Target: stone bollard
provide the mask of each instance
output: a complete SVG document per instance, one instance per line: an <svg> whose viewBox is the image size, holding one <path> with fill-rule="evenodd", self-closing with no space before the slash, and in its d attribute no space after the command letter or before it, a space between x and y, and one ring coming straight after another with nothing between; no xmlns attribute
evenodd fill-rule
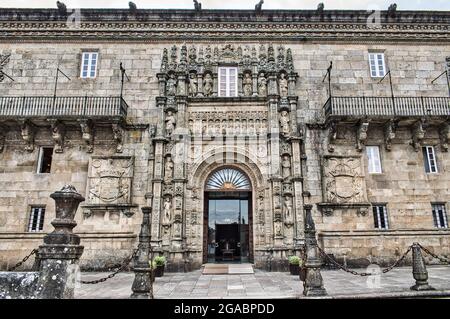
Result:
<svg viewBox="0 0 450 319"><path fill-rule="evenodd" d="M413 272L413 276L416 281L415 285L411 287L411 290L419 291L436 290L428 284L428 272L426 268L425 262L422 255L420 246L418 243L414 243L412 246L413 262L412 260Z"/></svg>
<svg viewBox="0 0 450 319"><path fill-rule="evenodd" d="M60 190L50 195L51 198L55 200L56 219L51 222L55 229L52 233L48 234L44 237L44 244L39 247L38 255L39 261L39 278L36 288L36 297L42 299L72 299L74 296L75 280L75 275L78 271L78 263L84 249L80 244L80 239L78 235L73 234L73 229L77 224L74 219L77 210L80 203L85 200L83 196L79 194L75 188L70 185L66 185Z"/></svg>
<svg viewBox="0 0 450 319"><path fill-rule="evenodd" d="M321 275L321 261L318 249L315 226L312 216L311 209L312 211L312 205L303 205L306 212L305 221L305 227L304 231L305 235L305 241L306 259L305 263L306 273L306 278L304 282L304 290L303 292L304 296L312 297L317 296L326 296L327 293L323 285L323 279Z"/></svg>
<svg viewBox="0 0 450 319"><path fill-rule="evenodd" d="M152 270L150 267L151 258L150 253L151 237L150 233L151 225L151 207L142 207L143 219L139 236L139 244L138 251L133 261L133 270L135 274L135 278L132 285L132 290L133 292L129 298L136 299L153 299L152 278Z"/></svg>

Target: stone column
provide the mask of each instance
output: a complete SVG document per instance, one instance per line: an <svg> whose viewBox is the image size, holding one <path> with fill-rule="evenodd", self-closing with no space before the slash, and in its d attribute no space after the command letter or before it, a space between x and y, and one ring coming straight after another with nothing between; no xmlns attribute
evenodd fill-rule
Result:
<svg viewBox="0 0 450 319"><path fill-rule="evenodd" d="M305 224L305 237L306 259L305 265L306 269L306 278L304 284L304 289L303 294L308 297L315 296L326 296L327 293L323 285L323 281L320 270L322 262L321 261L318 249L315 226L312 216L312 205L304 205L304 209L306 213Z"/></svg>
<svg viewBox="0 0 450 319"><path fill-rule="evenodd" d="M55 230L44 237L44 244L39 247L38 256L40 260L39 279L37 285L37 298L44 299L72 299L74 296L75 280L75 274L78 269L78 263L84 249L80 244L80 236L73 234L73 229L77 224L74 219L79 204L85 200L83 196L79 194L75 188L70 185L66 185L60 190L50 195L51 198L55 200L56 214L56 219L50 223L54 226Z"/></svg>
<svg viewBox="0 0 450 319"><path fill-rule="evenodd" d="M153 299L152 278L152 270L150 267L150 261L152 260L150 243L151 239L150 228L151 230L151 207L142 207L143 218L140 231L138 252L133 261L133 270L135 274L135 278L132 285L132 293L130 298L135 299Z"/></svg>

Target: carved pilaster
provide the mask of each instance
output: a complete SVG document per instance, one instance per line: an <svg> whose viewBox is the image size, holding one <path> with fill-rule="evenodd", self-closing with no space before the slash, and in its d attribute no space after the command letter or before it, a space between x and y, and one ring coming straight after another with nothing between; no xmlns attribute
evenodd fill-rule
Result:
<svg viewBox="0 0 450 319"><path fill-rule="evenodd" d="M412 130L412 141L411 143L414 148L414 149L417 153L420 149L422 140L424 139L425 135L425 131L424 126L425 120L421 119L413 125Z"/></svg>
<svg viewBox="0 0 450 319"><path fill-rule="evenodd" d="M448 152L449 150L450 132L450 123L448 122L447 122L443 124L439 131L439 134L441 143L441 147L444 152Z"/></svg>
<svg viewBox="0 0 450 319"><path fill-rule="evenodd" d="M116 153L122 153L123 151L123 129L120 124L116 123L114 123L113 125L112 123L113 138L116 144Z"/></svg>
<svg viewBox="0 0 450 319"><path fill-rule="evenodd" d="M369 122L367 121L363 121L365 122L361 122L358 127L356 137L356 148L358 152L364 151L363 150L364 146L366 142L368 135Z"/></svg>
<svg viewBox="0 0 450 319"><path fill-rule="evenodd" d="M385 146L386 150L391 151L391 147L392 147L391 143L394 138L396 137L396 133L397 125L393 119L391 119L391 120L387 122L384 128L384 132Z"/></svg>
<svg viewBox="0 0 450 319"><path fill-rule="evenodd" d="M35 128L33 124L30 121L26 120L20 120L21 126L21 135L26 144L25 149L26 151L31 152L34 150L34 146Z"/></svg>

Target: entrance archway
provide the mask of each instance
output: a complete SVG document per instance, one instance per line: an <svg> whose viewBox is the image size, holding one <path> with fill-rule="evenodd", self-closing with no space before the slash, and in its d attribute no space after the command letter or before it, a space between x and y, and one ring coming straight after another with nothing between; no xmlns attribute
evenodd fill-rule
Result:
<svg viewBox="0 0 450 319"><path fill-rule="evenodd" d="M204 199L205 201L204 206L203 263L209 263L234 262L253 262L253 229L252 188L251 181L245 173L236 167L220 167L211 173L206 181Z"/></svg>

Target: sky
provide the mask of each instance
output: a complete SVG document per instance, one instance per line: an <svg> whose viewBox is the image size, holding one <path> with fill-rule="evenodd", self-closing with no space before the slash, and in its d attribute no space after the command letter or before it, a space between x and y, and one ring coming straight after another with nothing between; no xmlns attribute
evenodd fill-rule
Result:
<svg viewBox="0 0 450 319"><path fill-rule="evenodd" d="M386 10L389 4L396 2L398 6L398 10L450 10L450 0L264 0L263 9L315 9L320 1L325 4L325 9L339 9ZM69 8L128 8L128 0L61 0ZM177 8L184 9L193 9L193 0L132 0L136 4L138 8L173 9ZM260 0L229 0L225 1L221 0L199 0L202 4L203 9L254 9L255 4ZM32 7L37 8L56 8L56 0L0 0L0 7L28 8Z"/></svg>

